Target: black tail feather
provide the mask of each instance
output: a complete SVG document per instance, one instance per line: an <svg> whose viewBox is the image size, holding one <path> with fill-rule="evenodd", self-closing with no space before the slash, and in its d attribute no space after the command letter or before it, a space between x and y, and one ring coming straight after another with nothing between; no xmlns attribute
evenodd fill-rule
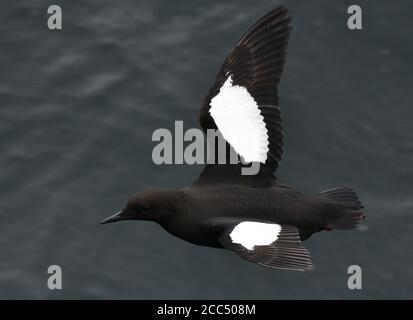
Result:
<svg viewBox="0 0 413 320"><path fill-rule="evenodd" d="M331 214L331 221L325 227L326 230L337 229L355 229L361 222L365 217L360 210L364 207L353 189L349 187L340 187L322 191L320 194L321 197L327 199L337 205L337 210Z"/></svg>

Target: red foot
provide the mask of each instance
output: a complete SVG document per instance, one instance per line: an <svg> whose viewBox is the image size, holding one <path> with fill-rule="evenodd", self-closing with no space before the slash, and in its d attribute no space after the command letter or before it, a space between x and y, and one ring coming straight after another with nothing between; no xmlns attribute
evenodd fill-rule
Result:
<svg viewBox="0 0 413 320"><path fill-rule="evenodd" d="M328 231L332 231L333 229L334 228L330 225L328 225L324 227L323 230Z"/></svg>

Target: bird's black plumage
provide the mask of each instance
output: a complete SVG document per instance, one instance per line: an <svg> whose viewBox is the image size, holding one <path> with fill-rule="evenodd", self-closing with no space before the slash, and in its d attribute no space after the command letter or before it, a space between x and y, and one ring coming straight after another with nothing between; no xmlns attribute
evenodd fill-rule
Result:
<svg viewBox="0 0 413 320"><path fill-rule="evenodd" d="M256 175L241 175L241 164L207 164L200 176L191 186L178 190L155 190L141 192L131 198L123 210L101 222L108 223L123 220L151 220L157 222L173 235L195 244L232 250L244 259L264 266L282 269L307 271L313 268L309 252L304 248L302 241L319 231L337 229L355 229L362 219L361 204L353 189L346 187L327 190L315 195L306 195L292 187L277 183L274 174L281 160L283 141L283 129L280 112L277 86L283 71L288 40L291 29L291 20L285 8L280 7L273 10L259 20L244 34L225 60L202 105L199 118L202 130L219 129L211 112L212 100L218 95L228 79L232 80L230 87L250 96L248 107L257 107L265 125L268 144L266 160ZM261 118L257 116L253 120L259 124Z"/></svg>

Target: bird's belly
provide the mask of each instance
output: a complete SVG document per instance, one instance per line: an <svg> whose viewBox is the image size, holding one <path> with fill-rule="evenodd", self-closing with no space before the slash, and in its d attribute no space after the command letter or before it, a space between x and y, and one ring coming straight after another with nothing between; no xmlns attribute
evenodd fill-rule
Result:
<svg viewBox="0 0 413 320"><path fill-rule="evenodd" d="M191 243L196 245L212 247L217 248L223 248L218 239L219 239L220 235L217 231L202 225L190 223L190 222L182 222L176 223L165 227L166 230L173 235L183 240Z"/></svg>

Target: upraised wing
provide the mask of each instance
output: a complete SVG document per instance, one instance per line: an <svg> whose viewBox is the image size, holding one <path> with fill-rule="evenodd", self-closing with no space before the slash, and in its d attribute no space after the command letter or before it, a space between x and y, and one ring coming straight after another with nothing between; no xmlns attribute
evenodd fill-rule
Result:
<svg viewBox="0 0 413 320"><path fill-rule="evenodd" d="M207 94L200 112L200 124L204 131L208 129L219 129L225 139L246 162L259 162L264 164L261 169L267 176L269 172L274 173L281 159L283 142L283 130L279 107L278 92L278 85L283 71L288 41L291 29L291 19L287 14L287 9L278 7L257 21L241 38L225 60L217 75L214 83ZM216 172L218 168L213 168L209 165L205 169L201 177L205 177L208 172Z"/></svg>

